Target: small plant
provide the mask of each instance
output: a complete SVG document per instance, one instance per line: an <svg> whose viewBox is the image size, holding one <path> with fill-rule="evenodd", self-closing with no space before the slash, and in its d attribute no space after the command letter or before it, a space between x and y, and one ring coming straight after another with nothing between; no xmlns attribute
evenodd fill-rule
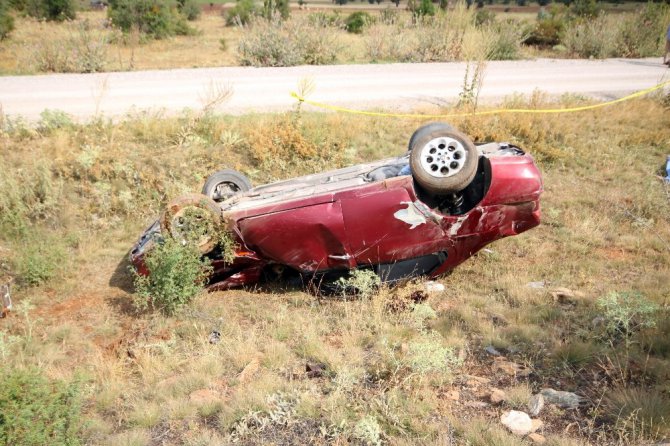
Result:
<svg viewBox="0 0 670 446"><path fill-rule="evenodd" d="M633 333L643 328L652 328L656 326L656 315L660 307L656 304L647 300L640 293L611 292L608 294L598 299L597 304L602 311L605 319L605 328L610 341L615 342L623 338L626 340L626 345L630 344L630 338Z"/></svg>
<svg viewBox="0 0 670 446"><path fill-rule="evenodd" d="M187 304L198 294L203 291L211 267L207 260L203 260L198 250L190 244L183 244L168 236L163 242L156 245L145 255L144 262L150 274L146 276L141 275L133 270L136 295L134 301L137 308L142 310L149 307L159 309L167 314L173 314L181 307Z"/></svg>
<svg viewBox="0 0 670 446"><path fill-rule="evenodd" d="M382 438L383 432L378 422L375 417L371 415L367 415L356 423L353 432L353 436L363 444L367 446L378 446L382 444Z"/></svg>
<svg viewBox="0 0 670 446"><path fill-rule="evenodd" d="M411 370L421 375L434 373L449 376L455 367L460 366L462 362L455 354L452 348L444 346L439 334L433 332L422 336L418 339L408 344L408 349L405 361Z"/></svg>
<svg viewBox="0 0 670 446"><path fill-rule="evenodd" d="M81 398L79 384L75 382L70 384L47 380L41 370L3 367L2 371L3 382L0 388L0 444L30 446L47 445L62 445L75 446L80 444L79 437L82 424L81 413Z"/></svg>
<svg viewBox="0 0 670 446"><path fill-rule="evenodd" d="M47 134L57 129L63 129L72 128L74 125L70 116L62 110L54 110L46 109L40 113L40 120L38 124L38 130L42 133Z"/></svg>
<svg viewBox="0 0 670 446"><path fill-rule="evenodd" d="M348 294L357 294L364 298L370 298L378 289L381 283L381 279L374 271L365 269L357 269L350 272L349 277L346 279L342 277L337 280L336 285L341 289L344 296Z"/></svg>
<svg viewBox="0 0 670 446"><path fill-rule="evenodd" d="M366 12L362 11L356 11L348 16L345 21L345 28L348 32L356 34L361 34L366 27L370 25L373 21L372 16Z"/></svg>

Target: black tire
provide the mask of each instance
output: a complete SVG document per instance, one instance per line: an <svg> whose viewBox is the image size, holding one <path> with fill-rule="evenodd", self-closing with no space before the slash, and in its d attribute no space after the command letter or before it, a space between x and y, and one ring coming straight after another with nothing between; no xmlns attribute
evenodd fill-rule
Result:
<svg viewBox="0 0 670 446"><path fill-rule="evenodd" d="M416 140L422 137L426 134L437 130L452 131L456 129L448 123L440 122L433 122L422 126L418 128L412 135L409 140L408 147L408 151L412 151L414 147Z"/></svg>
<svg viewBox="0 0 670 446"><path fill-rule="evenodd" d="M218 204L208 197L200 194L186 194L169 202L160 218L161 233L172 236L176 240L185 244L193 244L203 254L211 252L217 244L219 238L218 233L222 230L221 209Z"/></svg>
<svg viewBox="0 0 670 446"><path fill-rule="evenodd" d="M436 195L445 195L461 191L470 184L476 174L478 162L478 153L475 145L466 135L455 130L446 130L442 128L425 132L413 142L413 146L410 155L410 165L413 177L418 184L429 193Z"/></svg>
<svg viewBox="0 0 670 446"><path fill-rule="evenodd" d="M249 179L241 173L231 169L226 169L216 172L208 177L202 189L202 194L207 196L216 202L221 202L240 192L245 192L251 189L252 185Z"/></svg>

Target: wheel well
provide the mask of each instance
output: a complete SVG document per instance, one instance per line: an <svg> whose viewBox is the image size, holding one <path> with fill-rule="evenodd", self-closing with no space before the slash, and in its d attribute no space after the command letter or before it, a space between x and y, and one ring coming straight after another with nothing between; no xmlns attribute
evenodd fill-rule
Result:
<svg viewBox="0 0 670 446"><path fill-rule="evenodd" d="M455 193L444 195L437 195L429 193L414 180L413 182L416 195L420 200L431 208L436 209L443 214L456 215L461 215L466 213L475 207L484 197L489 189L491 181L491 167L489 159L484 156L480 156L478 160L478 164L476 173L472 181L461 191Z"/></svg>

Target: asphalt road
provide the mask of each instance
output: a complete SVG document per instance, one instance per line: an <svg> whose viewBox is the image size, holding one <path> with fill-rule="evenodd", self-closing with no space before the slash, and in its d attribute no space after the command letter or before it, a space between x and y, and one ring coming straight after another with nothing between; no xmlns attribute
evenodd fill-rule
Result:
<svg viewBox="0 0 670 446"><path fill-rule="evenodd" d="M83 74L65 74L0 77L0 103L5 114L14 117L19 115L29 120L37 120L44 109L62 110L80 119L86 119L99 114L109 117L120 117L131 111L147 110L174 113L186 108L199 109L212 95L213 88L229 86L233 92L231 98L217 107L217 111L233 114L287 110L296 103L289 93L296 90L301 79L312 78L315 88L309 98L316 101L360 109L383 109L401 111L435 105L454 104L462 87L466 65L462 63L433 63L429 64L402 64L311 66L280 68L233 67ZM495 102L517 93L528 95L537 90L553 95L572 93L603 99L617 98L670 79L670 72L658 57L645 59L571 60L540 59L531 61L498 61L488 62L480 95L480 102Z"/></svg>

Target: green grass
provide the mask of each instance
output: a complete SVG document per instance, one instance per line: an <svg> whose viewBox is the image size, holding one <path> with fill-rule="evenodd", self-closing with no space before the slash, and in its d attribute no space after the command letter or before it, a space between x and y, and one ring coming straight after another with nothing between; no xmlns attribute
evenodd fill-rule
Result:
<svg viewBox="0 0 670 446"><path fill-rule="evenodd" d="M451 123L479 141L509 141L527 149L536 158L544 177L543 225L519 236L498 241L439 280L447 288L415 306L410 296L424 285L410 282L395 289L369 287L366 298L319 300L300 289L255 288L196 295L177 315L133 311L132 279L127 270L127 250L167 201L187 191L197 191L208 174L225 167L240 169L256 184L402 153L418 122L312 113L275 115L172 117L136 114L114 124L106 121L31 129L17 124L2 130L0 215L13 217L2 221L0 248L5 264L19 275L13 295L15 311L0 323L0 356L9 370L41 370L35 388L48 389L26 403L52 406L54 421L76 415L49 398L83 381L79 442L87 444L146 444L160 436L169 444L220 444L233 439L255 444L307 442L317 444L384 441L393 444L430 444L452 440L457 444L520 444L499 424L499 407L478 408L493 387L505 390L510 398L500 407L523 409L528 396L545 387L578 392L593 403L586 410L567 413L548 407L541 414L549 444L645 444L670 434L662 416L668 401L667 291L670 287L670 203L668 186L658 179L670 139L670 117L660 101L650 97L587 113L550 116L499 116L462 118ZM534 372L528 377L492 373L493 359L483 351L492 344L510 360ZM33 284L24 258L42 249L56 272ZM549 291L560 285L584 294L570 304L554 301ZM621 319L621 311L633 316L623 344L607 326ZM641 296L654 306L655 325L647 324L648 314L621 296ZM305 372L308 361L323 364L323 374L310 378ZM40 435L49 434L49 422L31 426ZM221 332L220 344L207 342L212 329ZM620 297L610 305L597 305L602 296ZM469 384L470 376L488 378L490 383ZM546 281L545 289L529 288L526 283ZM445 396L458 391L458 402Z"/></svg>

